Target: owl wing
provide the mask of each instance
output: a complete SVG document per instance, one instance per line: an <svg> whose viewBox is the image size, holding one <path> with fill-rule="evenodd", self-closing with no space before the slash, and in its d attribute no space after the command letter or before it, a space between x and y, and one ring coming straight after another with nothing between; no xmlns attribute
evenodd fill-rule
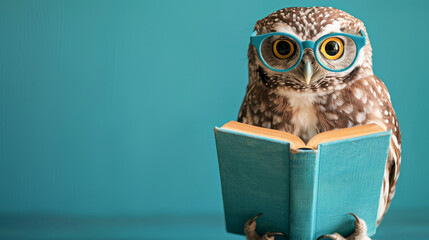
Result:
<svg viewBox="0 0 429 240"><path fill-rule="evenodd" d="M268 93L265 88L256 87L250 83L247 87L246 94L242 103L238 117L238 121L244 123L267 128L272 128L271 121L272 116L271 109L267 110L269 108L274 104L270 98Z"/></svg>
<svg viewBox="0 0 429 240"><path fill-rule="evenodd" d="M401 163L401 134L398 121L390 99L390 95L384 83L378 78L374 76L376 90L380 97L378 100L381 107L381 120L377 122L382 124L385 129L391 129L392 133L386 166L385 173L383 181L383 193L381 196L379 209L378 211L377 224L379 224L387 211L390 205L391 201L394 196L396 188L397 181L399 176Z"/></svg>

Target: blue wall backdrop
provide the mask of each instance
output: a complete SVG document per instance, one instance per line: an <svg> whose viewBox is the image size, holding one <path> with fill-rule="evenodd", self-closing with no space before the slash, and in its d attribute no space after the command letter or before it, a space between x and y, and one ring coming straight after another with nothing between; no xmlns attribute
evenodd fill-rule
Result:
<svg viewBox="0 0 429 240"><path fill-rule="evenodd" d="M48 214L98 216L132 215L141 216L222 214L222 200L214 140L213 127L236 118L247 84L247 50L250 34L256 21L283 7L325 5L342 9L363 20L367 27L374 51L374 71L385 83L390 91L403 134L402 172L391 210L429 209L428 158L428 94L429 84L427 60L429 51L425 43L429 38L427 14L428 3L416 0L400 1L375 1L371 0L349 1L221 1L0 1L0 8L0 214Z"/></svg>

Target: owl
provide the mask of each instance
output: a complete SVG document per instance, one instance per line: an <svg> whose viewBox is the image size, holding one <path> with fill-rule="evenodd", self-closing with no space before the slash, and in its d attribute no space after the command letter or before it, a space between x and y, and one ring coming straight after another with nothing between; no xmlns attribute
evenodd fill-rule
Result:
<svg viewBox="0 0 429 240"><path fill-rule="evenodd" d="M374 75L372 68L372 49L364 24L358 19L343 11L329 7L294 7L279 10L256 22L248 50L248 60L249 80L245 96L238 117L239 122L267 128L290 132L307 141L318 133L330 130L375 123L392 132L377 218L378 225L387 211L395 192L395 187L398 179L401 162L401 135L396 115L391 102L389 93L383 82ZM246 222L245 229L248 239L252 239L256 217ZM356 235L358 228L366 228L363 220L355 216ZM348 239L369 239L362 235ZM342 239L330 234L331 239Z"/></svg>

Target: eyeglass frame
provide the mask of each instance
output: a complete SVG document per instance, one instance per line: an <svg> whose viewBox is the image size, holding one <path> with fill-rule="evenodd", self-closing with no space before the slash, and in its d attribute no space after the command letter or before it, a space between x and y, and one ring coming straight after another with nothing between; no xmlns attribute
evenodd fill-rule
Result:
<svg viewBox="0 0 429 240"><path fill-rule="evenodd" d="M291 34L280 32L276 32L259 35L257 35L257 29L250 35L250 43L255 46L258 52L259 58L261 59L265 66L274 71L281 72L285 72L289 71L293 69L301 62L305 48L309 48L313 50L315 57L318 63L324 68L329 71L336 72L342 72L347 70L351 68L355 63L359 55L360 49L366 45L366 36L363 30L359 32L363 35L361 36L344 33L330 33L325 35L321 37L315 42L310 40L304 41L299 40L297 37ZM282 35L290 38L294 40L299 46L301 50L299 59L296 64L289 68L284 70L278 69L273 68L267 63L263 57L261 52L261 48L263 41L267 38L276 35ZM353 40L355 44L356 48L356 55L352 63L348 67L339 70L331 69L327 67L319 60L318 56L319 54L317 48L324 40L333 36L345 36Z"/></svg>

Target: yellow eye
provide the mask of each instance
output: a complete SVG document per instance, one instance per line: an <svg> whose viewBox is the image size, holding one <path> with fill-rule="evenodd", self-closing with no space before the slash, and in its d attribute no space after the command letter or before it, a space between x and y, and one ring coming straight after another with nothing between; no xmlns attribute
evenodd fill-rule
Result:
<svg viewBox="0 0 429 240"><path fill-rule="evenodd" d="M277 40L276 40L273 45L273 51L276 57L281 59L285 59L288 58L293 55L293 54L295 50L294 44L289 40L281 39Z"/></svg>
<svg viewBox="0 0 429 240"><path fill-rule="evenodd" d="M336 37L330 37L323 42L320 50L325 58L329 59L330 60L335 60L341 57L343 53L344 49L343 43L342 40Z"/></svg>

